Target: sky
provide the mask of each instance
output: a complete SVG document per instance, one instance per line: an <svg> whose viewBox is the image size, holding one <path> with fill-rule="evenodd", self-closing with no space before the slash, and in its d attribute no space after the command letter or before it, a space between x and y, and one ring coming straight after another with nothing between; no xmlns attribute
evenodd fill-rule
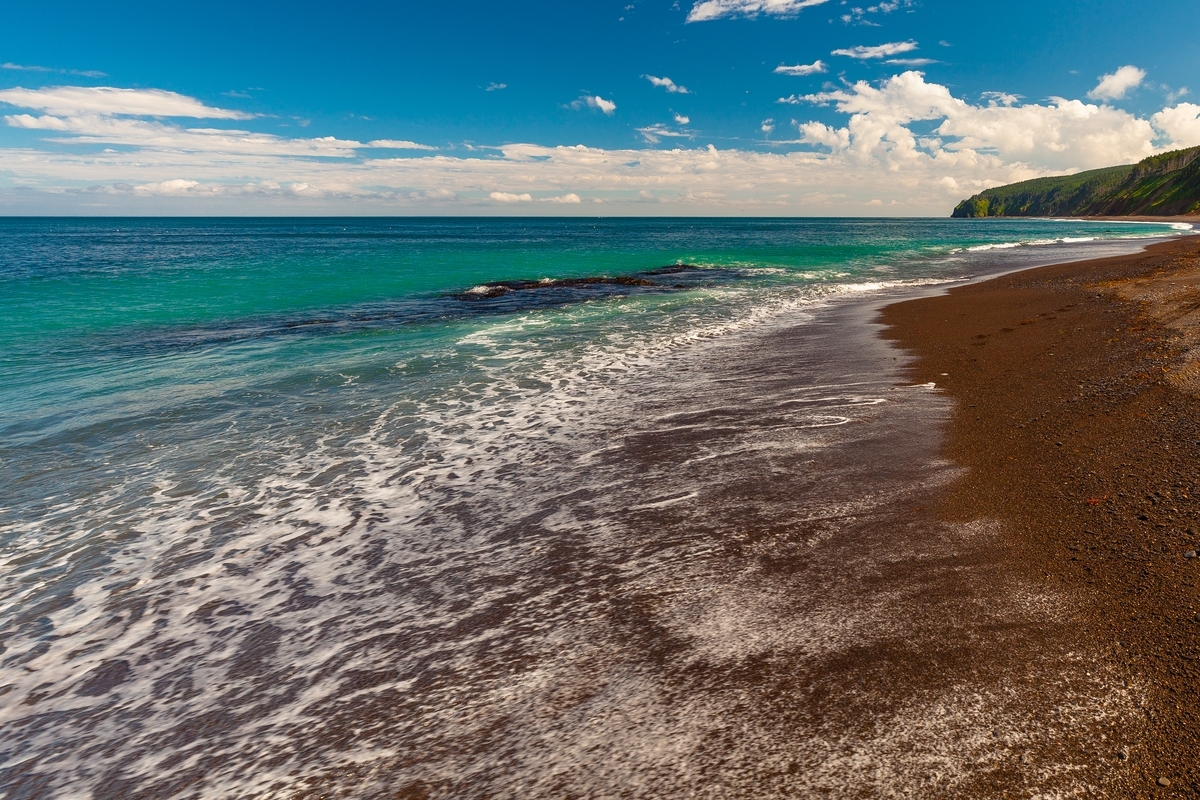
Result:
<svg viewBox="0 0 1200 800"><path fill-rule="evenodd" d="M593 2L304 2L108 3L7 3L0 13L0 214L129 214L946 216L958 201L992 185L1136 161L1159 152L1200 144L1200 39L1194 32L1196 0L961 3L937 0L597 0Z"/></svg>

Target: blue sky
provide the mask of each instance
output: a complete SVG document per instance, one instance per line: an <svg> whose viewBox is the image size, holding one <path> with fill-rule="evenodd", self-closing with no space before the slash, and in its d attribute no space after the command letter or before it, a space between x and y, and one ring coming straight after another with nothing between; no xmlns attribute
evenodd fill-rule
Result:
<svg viewBox="0 0 1200 800"><path fill-rule="evenodd" d="M1195 2L1009 2L1001 4L895 0L872 4L826 0L631 0L587 3L394 3L288 4L212 3L185 8L159 3L9 4L0 15L0 213L235 213L940 214L985 185L1136 160L1167 148L1200 144L1200 54L1200 39L1189 29Z"/></svg>

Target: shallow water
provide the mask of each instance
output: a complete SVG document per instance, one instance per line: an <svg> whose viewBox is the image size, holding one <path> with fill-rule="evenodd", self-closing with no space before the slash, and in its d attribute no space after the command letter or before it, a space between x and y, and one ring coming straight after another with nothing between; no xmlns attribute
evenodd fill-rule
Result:
<svg viewBox="0 0 1200 800"><path fill-rule="evenodd" d="M870 304L992 270L1130 250L1167 227L1040 221L513 220L321 221L3 220L0 422L0 659L0 786L12 797L394 796L774 795L858 785L874 794L963 785L977 730L937 704L956 703L1014 723L1006 752L1055 737L1003 697L972 686L961 645L988 625L1054 625L1062 604L988 572L989 530L944 528L912 512L954 469L936 458L945 405L935 387L903 385L903 356L877 340L868 323ZM1092 721L1123 708L1101 677L1062 688L1063 705ZM561 281L491 293L498 281ZM942 679L915 665L942 653ZM1039 655L1051 676L1068 651ZM637 278L621 282L570 282L593 276Z"/></svg>

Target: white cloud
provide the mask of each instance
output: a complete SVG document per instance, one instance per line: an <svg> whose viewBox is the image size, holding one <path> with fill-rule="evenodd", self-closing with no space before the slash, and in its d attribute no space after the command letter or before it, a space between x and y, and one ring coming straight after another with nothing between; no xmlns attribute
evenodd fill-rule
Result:
<svg viewBox="0 0 1200 800"><path fill-rule="evenodd" d="M684 115L675 112L674 117L675 122L680 125L686 125L690 123L690 118Z"/></svg>
<svg viewBox="0 0 1200 800"><path fill-rule="evenodd" d="M841 15L842 22L846 24L852 23L876 27L880 27L878 23L866 19L866 15L873 14L889 14L902 7L909 8L913 6L913 0L886 0L877 4L867 7L852 7L849 13Z"/></svg>
<svg viewBox="0 0 1200 800"><path fill-rule="evenodd" d="M850 117L847 127L851 140L850 150L861 156L886 154L889 163L927 148L906 125L919 121L940 121L934 134L953 141L935 146L936 154L966 153L995 155L1003 162L1045 172L1092 168L1134 161L1157 152L1153 142L1159 137L1151 122L1113 108L1058 98L1046 105L974 106L952 96L946 87L926 82L920 72L906 72L884 81L877 87L862 80L848 88L798 99L819 103L831 103Z"/></svg>
<svg viewBox="0 0 1200 800"><path fill-rule="evenodd" d="M768 135L774 131L775 127L774 123L774 119L764 119L761 124L761 130L763 133Z"/></svg>
<svg viewBox="0 0 1200 800"><path fill-rule="evenodd" d="M657 77L650 75L644 75L644 77L651 82L654 86L664 88L670 93L689 94L689 90L685 87L676 84L673 80L668 77Z"/></svg>
<svg viewBox="0 0 1200 800"><path fill-rule="evenodd" d="M74 116L78 115L180 117L239 120L251 119L253 115L241 112L206 106L196 99L172 92L154 89L143 90L108 87L84 87L60 86L33 90L18 88L0 91L0 102L28 109L37 109L56 116Z"/></svg>
<svg viewBox="0 0 1200 800"><path fill-rule="evenodd" d="M155 183L145 184L134 187L135 191L142 194L161 195L171 195L184 194L200 186L199 182L192 180L174 179Z"/></svg>
<svg viewBox="0 0 1200 800"><path fill-rule="evenodd" d="M651 144L656 144L663 138L689 138L693 135L690 131L676 130L672 129L661 123L656 123L652 125L636 129L638 133L642 136L644 141ZM684 122L679 124L686 124L687 118L683 117ZM681 118L677 114L677 121Z"/></svg>
<svg viewBox="0 0 1200 800"><path fill-rule="evenodd" d="M507 88L507 83L501 83L491 82L485 89L486 92L490 92L503 90Z"/></svg>
<svg viewBox="0 0 1200 800"><path fill-rule="evenodd" d="M1141 84L1147 73L1140 68L1130 65L1119 67L1115 72L1101 76L1098 85L1087 94L1089 98L1100 100L1113 100L1122 99L1128 92Z"/></svg>
<svg viewBox="0 0 1200 800"><path fill-rule="evenodd" d="M850 146L850 131L846 129L835 129L820 122L812 121L799 124L800 140L805 143L829 148L835 152L843 151Z"/></svg>
<svg viewBox="0 0 1200 800"><path fill-rule="evenodd" d="M86 70L60 69L34 65L23 65L10 62L6 62L0 65L0 69L8 70L66 74L84 77L98 78L107 77L106 73L94 70Z"/></svg>
<svg viewBox="0 0 1200 800"><path fill-rule="evenodd" d="M822 73L826 72L828 67L822 60L818 60L811 64L802 64L789 66L785 65L778 66L774 69L774 73L792 76L805 76Z"/></svg>
<svg viewBox="0 0 1200 800"><path fill-rule="evenodd" d="M5 116L3 121L11 127L71 134L61 141L76 144L114 144L156 149L176 149L187 152L295 156L354 157L356 149L365 146L356 141L322 137L308 139L290 138L241 130L201 128L187 128L150 120L127 119L95 115L62 117L21 114Z"/></svg>
<svg viewBox="0 0 1200 800"><path fill-rule="evenodd" d="M118 213L443 213L450 202L456 213L570 213L602 201L609 213L645 213L648 191L656 213L855 214L875 198L890 212L943 215L965 196L989 186L1040 176L1132 161L1161 151L1200 143L1200 104L1181 103L1145 117L1093 102L1062 99L1024 105L1015 96L998 94L970 103L911 70L876 83L861 82L818 94L793 97L797 104L826 104L845 117L838 124L798 119L795 144L771 141L774 152L696 146L606 149L582 146L505 145L462 156L429 152L385 153L355 141L331 137L291 138L253 132L184 127L155 120L95 115L16 114L4 118L8 124L37 130L55 145L0 148L0 208L9 213L107 211ZM677 141L688 132L659 124L640 132ZM775 120L763 120L763 132L775 128Z"/></svg>
<svg viewBox="0 0 1200 800"><path fill-rule="evenodd" d="M916 41L911 40L904 42L895 42L872 46L857 46L850 48L833 50L831 54L837 56L843 56L861 60L886 58L915 50L919 47Z"/></svg>
<svg viewBox="0 0 1200 800"><path fill-rule="evenodd" d="M888 59L884 62L890 65L914 67L926 66L931 64L942 63L934 59L928 58L903 58L899 59Z"/></svg>
<svg viewBox="0 0 1200 800"><path fill-rule="evenodd" d="M617 107L614 101L607 100L599 96L584 95L570 104L571 108L576 109L589 108L603 112L606 115L612 115L615 111Z"/></svg>
<svg viewBox="0 0 1200 800"><path fill-rule="evenodd" d="M409 150L414 150L435 151L439 148L422 144L407 140L398 140L382 139L380 140L373 140L367 143L366 147Z"/></svg>
<svg viewBox="0 0 1200 800"><path fill-rule="evenodd" d="M995 91L986 91L981 93L981 98L985 100L990 107L999 106L1013 106L1021 100L1021 96L1008 93Z"/></svg>
<svg viewBox="0 0 1200 800"><path fill-rule="evenodd" d="M756 16L760 14L779 16L793 16L805 8L824 4L830 0L703 0L694 4L685 21L692 22L715 20L723 17L744 16Z"/></svg>
<svg viewBox="0 0 1200 800"><path fill-rule="evenodd" d="M1200 145L1200 105L1184 102L1170 108L1163 109L1151 117L1151 123L1158 130L1164 133L1174 146L1187 147Z"/></svg>

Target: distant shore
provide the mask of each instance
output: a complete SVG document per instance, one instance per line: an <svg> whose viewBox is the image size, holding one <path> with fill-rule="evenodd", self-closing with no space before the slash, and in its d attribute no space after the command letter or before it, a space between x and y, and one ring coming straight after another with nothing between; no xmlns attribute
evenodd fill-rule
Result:
<svg viewBox="0 0 1200 800"><path fill-rule="evenodd" d="M1136 215L1098 216L1084 215L1040 216L1002 215L1001 216L981 217L973 219L1074 219L1093 221L1179 223L1200 224L1200 215L1182 215L1170 216Z"/></svg>
<svg viewBox="0 0 1200 800"><path fill-rule="evenodd" d="M1143 722L1124 732L1125 745L1111 739L1088 744L1113 768L1101 781L1105 795L1134 797L1162 790L1161 779L1186 792L1200 785L1200 708L1194 698L1200 675L1200 532L1200 238L1191 236L1154 245L1137 255L1037 268L950 290L947 294L897 303L882 310L887 337L919 356L911 369L914 382L934 382L956 401L945 455L967 470L942 496L939 513L946 520L1000 519L1012 567L1046 588L1073 597L1083 612L1071 621L1110 668L1144 690ZM1194 217L1130 217L1123 220L1200 221Z"/></svg>
<svg viewBox="0 0 1200 800"><path fill-rule="evenodd" d="M1129 216L1084 216L1079 218L1083 219L1101 221L1118 221L1182 223L1200 224L1200 215L1157 216L1147 215L1131 215Z"/></svg>

